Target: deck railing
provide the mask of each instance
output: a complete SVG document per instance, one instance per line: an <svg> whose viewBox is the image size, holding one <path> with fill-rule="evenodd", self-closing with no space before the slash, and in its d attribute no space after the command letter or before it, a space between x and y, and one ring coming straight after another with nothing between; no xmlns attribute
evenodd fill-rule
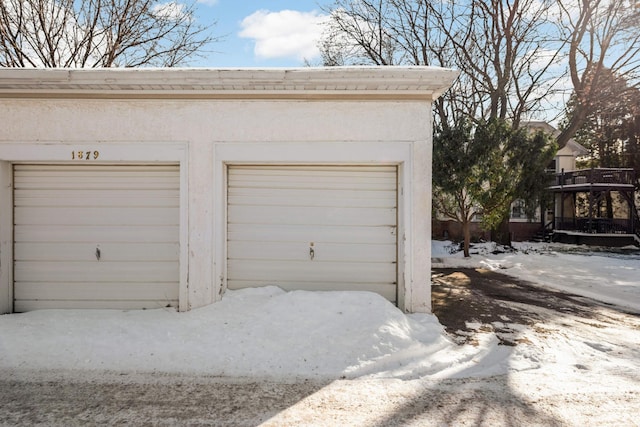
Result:
<svg viewBox="0 0 640 427"><path fill-rule="evenodd" d="M555 230L572 231L587 233L618 234L634 234L634 224L632 220L626 219L594 218L556 218L555 225Z"/></svg>
<svg viewBox="0 0 640 427"><path fill-rule="evenodd" d="M582 170L562 172L556 175L556 186L561 186L587 184L627 184L634 185L635 181L635 174L633 169L609 168L595 168Z"/></svg>

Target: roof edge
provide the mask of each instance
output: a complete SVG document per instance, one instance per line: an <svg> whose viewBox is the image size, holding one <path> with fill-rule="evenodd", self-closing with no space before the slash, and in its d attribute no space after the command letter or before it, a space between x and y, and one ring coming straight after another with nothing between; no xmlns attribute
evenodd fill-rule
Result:
<svg viewBox="0 0 640 427"><path fill-rule="evenodd" d="M306 67L302 68L271 68L265 69L249 68L141 68L65 69L38 69L10 68L0 69L0 97L16 97L61 96L72 97L76 94L84 96L121 96L133 95L143 97L148 94L154 97L169 96L232 97L236 94L242 97L262 96L275 97L287 94L294 97L312 94L334 97L342 95L371 97L380 96L402 98L407 95L411 98L417 97L435 99L447 90L458 75L456 70L432 67L331 67L317 68Z"/></svg>

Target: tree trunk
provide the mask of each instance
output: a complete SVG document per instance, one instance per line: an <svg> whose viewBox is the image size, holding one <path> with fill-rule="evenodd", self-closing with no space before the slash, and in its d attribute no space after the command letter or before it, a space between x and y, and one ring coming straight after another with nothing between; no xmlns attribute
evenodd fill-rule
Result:
<svg viewBox="0 0 640 427"><path fill-rule="evenodd" d="M560 133L557 137L556 140L558 146L558 150L564 148L570 139L574 137L575 133L580 129L586 119L587 114L585 108L581 106L577 106L567 125Z"/></svg>
<svg viewBox="0 0 640 427"><path fill-rule="evenodd" d="M464 238L463 247L464 257L466 258L470 257L470 235L471 237L470 230L470 222L467 220L462 223L463 234Z"/></svg>

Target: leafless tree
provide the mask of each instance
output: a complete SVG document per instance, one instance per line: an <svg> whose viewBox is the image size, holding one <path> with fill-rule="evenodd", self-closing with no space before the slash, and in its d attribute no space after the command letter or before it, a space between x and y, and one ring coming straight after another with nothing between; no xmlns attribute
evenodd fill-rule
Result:
<svg viewBox="0 0 640 427"><path fill-rule="evenodd" d="M455 68L461 71L460 77L446 94L435 102L437 137L447 135L463 123L481 124L490 123L514 129L514 136L522 121L538 113L544 113L545 102L567 71L560 63L566 44L560 36L557 14L553 15L556 0L451 0L442 2L423 0L336 0L329 10L331 18L323 48L335 62L358 63L366 62L378 65L431 65ZM434 174L435 193L446 197L433 199L442 212L446 212L447 196L456 202L452 211L461 223L468 222L472 211L468 201L469 186L455 192ZM523 185L516 176L510 176L512 187L507 191L493 191L505 198L499 204L501 208L485 214L502 216L500 228L508 227L508 207ZM506 182L484 176L480 192L490 192L487 187ZM496 162L505 161L507 157L499 155L509 146L494 149ZM450 163L443 162L447 171L452 170L462 157L454 156ZM475 178L483 176L480 165L471 173ZM463 161L479 162L478 155ZM491 220L493 228L500 221ZM436 137L434 144L443 142ZM471 129L469 138L474 137Z"/></svg>
<svg viewBox="0 0 640 427"><path fill-rule="evenodd" d="M560 57L562 42L557 37L557 27L547 24L548 5L556 0L456 0L444 2L433 2L425 0L336 0L328 10L332 17L321 48L329 65L366 63L380 65L433 65L460 69L462 75L446 96L436 103L436 112L443 125L464 119L481 119L498 118L510 120L516 128L522 119L543 108L542 101L553 89L562 72L554 68Z"/></svg>
<svg viewBox="0 0 640 427"><path fill-rule="evenodd" d="M629 84L629 90L640 89L640 3L635 0L558 0L562 24L569 42L568 57L569 72L574 92L572 110L567 122L557 140L560 147L564 146L603 101L602 97L614 93L603 88L610 82L609 76L614 75L626 80Z"/></svg>
<svg viewBox="0 0 640 427"><path fill-rule="evenodd" d="M199 26L194 18L195 3L169 2L162 3L156 0L0 0L0 66L7 67L122 67L155 66L170 67L186 63L205 49L208 45L217 40L209 32L209 27Z"/></svg>

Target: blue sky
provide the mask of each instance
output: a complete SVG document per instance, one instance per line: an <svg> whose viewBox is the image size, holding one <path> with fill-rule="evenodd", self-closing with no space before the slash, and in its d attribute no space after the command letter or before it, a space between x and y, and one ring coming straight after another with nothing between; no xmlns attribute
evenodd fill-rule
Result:
<svg viewBox="0 0 640 427"><path fill-rule="evenodd" d="M214 35L223 37L222 41L215 43L211 48L217 52L209 54L206 58L193 63L192 66L215 67L284 67L303 66L305 57L312 63L320 63L316 43L320 30L320 23L327 18L320 6L333 4L330 0L197 0L197 20L204 25L209 25L213 20L218 22L213 28Z"/></svg>

